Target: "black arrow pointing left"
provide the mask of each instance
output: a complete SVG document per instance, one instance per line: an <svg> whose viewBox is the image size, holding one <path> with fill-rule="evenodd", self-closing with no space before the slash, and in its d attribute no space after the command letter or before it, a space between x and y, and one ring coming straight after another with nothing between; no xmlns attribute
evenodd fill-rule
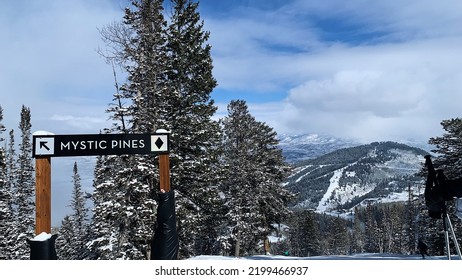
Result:
<svg viewBox="0 0 462 280"><path fill-rule="evenodd" d="M40 141L39 145L39 149L45 148L46 150L50 151L50 149L46 144L49 142L45 141Z"/></svg>

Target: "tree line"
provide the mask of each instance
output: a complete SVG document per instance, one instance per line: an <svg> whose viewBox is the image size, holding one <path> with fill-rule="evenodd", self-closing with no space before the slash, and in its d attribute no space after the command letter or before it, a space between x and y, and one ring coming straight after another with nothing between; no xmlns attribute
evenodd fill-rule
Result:
<svg viewBox="0 0 462 280"><path fill-rule="evenodd" d="M353 212L340 215L332 215L324 213L318 213L308 209L295 209L286 221L284 225L274 232L277 241L272 244L270 252L279 255L286 254L291 256L302 257L333 255L346 255L368 253L408 255L414 255L419 253L417 245L419 239L423 240L429 248L429 254L436 256L446 256L442 219L429 218L422 196L415 196L410 201L387 203L371 203L363 207L355 207ZM462 231L460 219L454 214L453 204L449 209L451 220L459 245L462 240ZM450 248L452 256L457 253L454 243L451 239Z"/></svg>
<svg viewBox="0 0 462 280"><path fill-rule="evenodd" d="M35 191L34 168L32 160L31 127L31 115L30 108L23 105L20 114L20 121L18 126L21 140L17 146L15 142L15 130L10 128L8 135L4 135L7 129L2 123L3 119L3 109L0 105L0 233L0 259L28 259L30 250L26 240L35 233Z"/></svg>

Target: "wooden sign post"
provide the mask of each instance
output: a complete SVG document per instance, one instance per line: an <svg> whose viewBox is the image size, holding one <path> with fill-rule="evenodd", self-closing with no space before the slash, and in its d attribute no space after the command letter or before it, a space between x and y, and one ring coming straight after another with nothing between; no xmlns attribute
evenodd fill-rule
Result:
<svg viewBox="0 0 462 280"><path fill-rule="evenodd" d="M153 134L92 134L70 135L56 135L42 132L33 134L33 157L36 158L36 226L35 230L36 234L44 233L51 233L51 157L78 156L105 155L140 154L159 154L160 189L166 192L170 191L169 144L169 133L165 132Z"/></svg>
<svg viewBox="0 0 462 280"><path fill-rule="evenodd" d="M51 157L40 157L36 159L36 225L35 232L37 235L43 232L47 233L51 233Z"/></svg>
<svg viewBox="0 0 462 280"><path fill-rule="evenodd" d="M160 185L160 190L162 191L169 192L170 190L170 170L169 155L167 154L162 154L160 155L159 156L159 165Z"/></svg>

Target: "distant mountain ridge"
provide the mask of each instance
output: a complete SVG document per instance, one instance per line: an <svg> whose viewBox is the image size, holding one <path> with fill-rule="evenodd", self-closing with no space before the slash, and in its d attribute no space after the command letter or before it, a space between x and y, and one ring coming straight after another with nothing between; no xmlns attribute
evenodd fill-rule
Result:
<svg viewBox="0 0 462 280"><path fill-rule="evenodd" d="M374 142L374 143L339 149L312 159L297 161L293 173L285 182L286 187L299 195L294 207L314 209L319 212L342 211L347 211L356 205L369 200L403 200L407 198L409 186L413 192L418 192L423 179L415 174L421 169L425 155L429 153L422 149L394 142Z"/></svg>
<svg viewBox="0 0 462 280"><path fill-rule="evenodd" d="M280 135L280 146L287 162L292 163L303 160L312 159L336 150L360 145L357 141L349 139L317 134L302 134L298 135Z"/></svg>

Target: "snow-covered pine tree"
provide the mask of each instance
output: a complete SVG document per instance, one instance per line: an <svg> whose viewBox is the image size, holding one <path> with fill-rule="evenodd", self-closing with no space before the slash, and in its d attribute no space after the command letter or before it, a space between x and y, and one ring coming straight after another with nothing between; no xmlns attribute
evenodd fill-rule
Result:
<svg viewBox="0 0 462 280"><path fill-rule="evenodd" d="M204 23L201 19L198 10L198 3L188 0L171 0L172 8L170 23L167 30L167 51L169 60L168 69L168 81L171 106L166 108L172 110L165 113L172 131L171 138L171 145L172 185L177 193L177 204L180 205L177 214L180 239L180 257L187 257L197 254L212 254L217 235L216 230L220 204L217 187L218 159L218 150L220 146L221 136L219 124L212 118L217 109L211 96L211 92L217 84L212 73L213 66L210 52L211 46L207 43L210 33L204 30Z"/></svg>
<svg viewBox="0 0 462 280"><path fill-rule="evenodd" d="M450 179L455 179L462 178L462 118L453 118L441 121L441 124L445 132L442 136L429 138L429 143L437 147L432 152L436 153L436 158L433 159L433 163L436 169L442 169L445 175ZM448 210L448 213L456 234L459 244L461 244L462 232L462 224L459 218L455 214L454 208L455 200L446 202ZM442 252L441 247L442 242L439 240L433 242L434 247L439 247L437 251ZM440 227L433 230L440 231L442 226L438 225ZM433 221L439 225L441 221L440 221Z"/></svg>
<svg viewBox="0 0 462 280"><path fill-rule="evenodd" d="M56 241L56 250L58 259L63 260L76 260L75 255L76 257L76 248L72 247L74 232L73 223L71 219L70 215L66 215L61 222L61 225L59 229L59 235Z"/></svg>
<svg viewBox="0 0 462 280"><path fill-rule="evenodd" d="M431 218L428 214L428 210L423 200L420 204L417 223L418 229L417 239L421 239L425 242L428 247L429 254L434 255L445 255L445 239L444 239L442 219L437 219Z"/></svg>
<svg viewBox="0 0 462 280"><path fill-rule="evenodd" d="M149 198L147 194L143 194L143 190L147 189L146 184L141 184L138 173L133 174L133 161L130 156L125 155L123 156L105 156L98 159L95 170L94 184L95 189L92 197L94 206L93 213L93 218L91 228L91 240L87 245L91 252L91 258L100 259L145 259L149 252L148 243L151 237L147 231L154 218L152 213L154 207L153 200Z"/></svg>
<svg viewBox="0 0 462 280"><path fill-rule="evenodd" d="M17 201L18 213L18 224L19 236L17 236L17 241L18 248L16 249L17 257L21 259L26 259L30 258L30 249L26 239L34 236L35 232L35 192L34 169L31 156L32 152L31 133L31 113L29 108L23 105L20 114L21 117L19 127L21 134L21 143L19 144L18 163L17 186L15 200Z"/></svg>
<svg viewBox="0 0 462 280"><path fill-rule="evenodd" d="M431 137L428 142L436 147L432 152L436 153L437 157L433 161L435 168L443 169L445 174L449 179L453 179L462 177L462 118L454 118L452 119L444 120L440 123L446 132L441 136L437 137Z"/></svg>
<svg viewBox="0 0 462 280"><path fill-rule="evenodd" d="M253 131L252 126L256 121L250 114L244 101L232 101L228 106L228 116L223 119L223 165L226 169L223 180L220 187L225 195L225 203L227 210L228 235L234 249L233 255L238 256L242 253L246 253L255 246L255 235L260 236L257 225L259 211L258 210L258 205L254 199L256 197L253 192L255 188L252 184L253 171L251 167L254 164L252 151L254 146L252 142Z"/></svg>
<svg viewBox="0 0 462 280"><path fill-rule="evenodd" d="M304 257L313 256L319 255L321 253L320 248L320 240L322 237L319 230L314 212L310 210L306 210L298 209L291 215L289 226L289 245L290 243L289 253L294 256Z"/></svg>
<svg viewBox="0 0 462 280"><path fill-rule="evenodd" d="M407 250L407 248L403 248L403 244L406 244L405 239L406 235L404 229L406 225L405 216L404 205L400 203L392 203L383 205L380 210L383 217L383 221L384 239L384 253L394 253L405 254L408 252L402 250Z"/></svg>
<svg viewBox="0 0 462 280"><path fill-rule="evenodd" d="M405 234L407 235L406 240L407 244L403 245L407 247L407 249L410 254L414 254L417 250L417 244L418 228L417 224L418 218L418 206L415 204L418 204L418 197L413 191L409 183L408 190L408 200L405 206L405 217L406 223Z"/></svg>
<svg viewBox="0 0 462 280"><path fill-rule="evenodd" d="M77 162L74 162L72 179L73 187L71 201L69 206L72 210L72 214L68 215L63 219L59 234L60 235L56 242L63 244L56 247L59 248L58 254L61 259L67 259L74 260L83 259L88 256L88 251L86 247L86 244L89 232L88 231L88 209L86 206L86 199L84 191L82 189L81 178L78 169Z"/></svg>
<svg viewBox="0 0 462 280"><path fill-rule="evenodd" d="M14 131L12 128L9 133L9 137L8 148L6 152L6 170L5 179L6 177L5 187L9 195L8 208L10 209L11 215L9 221L5 224L6 228L4 232L6 237L8 237L8 241L6 249L6 253L9 259L13 259L16 258L16 252L15 248L17 245L16 237L20 235L16 232L18 231L18 223L17 206L14 199L15 195L17 191L17 177L19 172L17 166L17 161L15 147L15 140Z"/></svg>
<svg viewBox="0 0 462 280"><path fill-rule="evenodd" d="M355 254L360 253L364 253L365 251L365 241L366 239L364 231L364 224L361 220L359 216L360 216L360 212L362 212L359 207L355 207L354 210L354 217L351 234L350 237L350 243L351 253Z"/></svg>
<svg viewBox="0 0 462 280"><path fill-rule="evenodd" d="M156 204L152 194L153 184L150 178L155 178L153 173L141 157L136 162L134 157L128 156L115 157L111 155L99 165L93 197L94 205L94 213L92 229L94 233L91 244L92 250L98 259L146 259L149 254L153 226L155 209ZM110 174L113 174L111 179Z"/></svg>
<svg viewBox="0 0 462 280"><path fill-rule="evenodd" d="M234 255L253 253L258 246L268 233L272 224L281 222L282 218L289 213L287 205L292 195L281 186L285 171L286 165L277 147L276 134L265 124L257 121L249 112L245 100L233 100L228 106L228 116L222 120L223 128L223 151L222 164L226 168L221 186L226 201L229 236L232 240L234 248Z"/></svg>
<svg viewBox="0 0 462 280"><path fill-rule="evenodd" d="M92 254L92 258L108 260L121 259L123 256L120 249L119 232L120 228L119 223L119 218L121 211L120 202L123 198L123 191L115 188L114 177L119 167L117 157L113 156L100 156L97 160L94 173L93 185L95 189L92 196L94 206L93 211L93 217L91 225L91 240L87 245Z"/></svg>
<svg viewBox="0 0 462 280"><path fill-rule="evenodd" d="M124 25L117 24L105 29L103 35L108 43L113 44L113 56L116 62L121 62L128 75L128 81L122 85L111 110L116 120L121 121L121 115L115 113L123 110L126 132L139 133L152 133L161 128L172 131L170 147L172 187L177 191L177 209L181 244L180 257L187 257L194 254L211 252L215 240L214 226L220 202L216 185L216 175L217 152L220 141L220 132L218 123L213 121L212 117L216 110L210 95L217 82L212 78L212 67L210 53L210 46L206 45L209 33L202 30L203 26L197 11L197 5L189 1L173 1L171 23L167 32L166 22L162 15L162 1L142 0L132 2L132 7L127 9L124 18ZM111 184L129 186L135 193L144 190L145 194L136 196L140 203L150 203L151 215L157 204L152 199L158 187L158 174L157 159L149 156L132 156L125 160L126 164L118 164L119 172L108 180ZM137 223L151 226L152 217L146 216ZM105 180L95 192L103 193ZM133 179L127 182L127 177Z"/></svg>
<svg viewBox="0 0 462 280"><path fill-rule="evenodd" d="M3 232L0 236L0 259L9 259L7 246L8 242L8 235L6 234L10 226L9 222L11 221L11 210L9 207L10 193L7 187L6 168L6 154L5 150L3 134L7 128L2 124L3 118L3 110L0 105L0 232Z"/></svg>
<svg viewBox="0 0 462 280"><path fill-rule="evenodd" d="M158 170L156 158L151 156L135 155L137 156L105 157L97 177L97 181L94 197L95 208L94 223L95 235L94 240L90 243L98 258L146 259L150 254L150 241L152 237L156 204L154 194L158 186ZM128 74L128 80L120 89L118 100L126 100L128 104L123 109L124 117L127 116L127 126L121 125L126 129L125 133L153 133L160 128L169 129L165 116L165 112L171 111L166 83L165 21L162 14L163 10L162 1L158 0L132 1L131 6L126 8L123 29L129 40L122 43L115 41L110 42L122 47L123 65ZM110 171L106 170L107 165L115 168ZM114 115L114 120L121 116Z"/></svg>
<svg viewBox="0 0 462 280"><path fill-rule="evenodd" d="M3 118L3 109L0 104L0 185L4 183L4 174L5 170L3 169L2 169L5 165L5 146L3 145L5 140L2 135L6 130L5 126L2 124Z"/></svg>
<svg viewBox="0 0 462 280"><path fill-rule="evenodd" d="M364 231L365 239L364 248L366 252L378 252L379 236L378 238L376 230L377 226L377 223L375 215L375 209L371 203L368 203L365 209L364 218Z"/></svg>

